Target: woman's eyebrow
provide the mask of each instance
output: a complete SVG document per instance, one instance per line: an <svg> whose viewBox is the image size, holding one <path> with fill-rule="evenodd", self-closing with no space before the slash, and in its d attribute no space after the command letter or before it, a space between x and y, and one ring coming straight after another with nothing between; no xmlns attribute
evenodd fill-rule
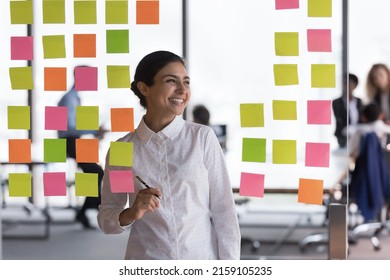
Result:
<svg viewBox="0 0 390 280"><path fill-rule="evenodd" d="M178 79L179 77L179 76L172 74L166 74L168 75L164 75L163 78L170 77L172 77ZM190 77L188 76L184 76L183 79L190 79Z"/></svg>

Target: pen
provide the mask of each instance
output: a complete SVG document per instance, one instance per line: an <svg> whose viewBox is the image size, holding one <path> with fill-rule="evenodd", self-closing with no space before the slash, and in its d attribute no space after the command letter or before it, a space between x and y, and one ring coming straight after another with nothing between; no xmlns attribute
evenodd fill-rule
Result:
<svg viewBox="0 0 390 280"><path fill-rule="evenodd" d="M137 175L138 176L135 176L137 180L143 184L146 188L150 188L150 186ZM161 198L159 196L155 194L155 196L159 199Z"/></svg>

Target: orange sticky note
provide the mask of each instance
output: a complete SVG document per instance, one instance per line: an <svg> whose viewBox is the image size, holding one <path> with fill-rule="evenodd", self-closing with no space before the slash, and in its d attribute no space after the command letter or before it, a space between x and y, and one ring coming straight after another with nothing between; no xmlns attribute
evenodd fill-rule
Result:
<svg viewBox="0 0 390 280"><path fill-rule="evenodd" d="M134 112L133 108L111 108L111 131L114 132L130 132L134 131Z"/></svg>
<svg viewBox="0 0 390 280"><path fill-rule="evenodd" d="M317 204L322 205L323 201L323 180L309 179L300 178L299 180L298 195L298 202L302 203L313 204Z"/></svg>
<svg viewBox="0 0 390 280"><path fill-rule="evenodd" d="M31 163L31 139L10 139L8 140L9 148L9 162L12 163Z"/></svg>
<svg viewBox="0 0 390 280"><path fill-rule="evenodd" d="M98 155L99 147L99 140L97 139L76 139L76 162L81 163L95 163L99 162L99 153Z"/></svg>
<svg viewBox="0 0 390 280"><path fill-rule="evenodd" d="M96 57L96 34L74 34L73 40L74 56L75 57Z"/></svg>
<svg viewBox="0 0 390 280"><path fill-rule="evenodd" d="M67 89L66 68L64 67L45 67L44 70L44 90L47 91L66 91Z"/></svg>
<svg viewBox="0 0 390 280"><path fill-rule="evenodd" d="M136 24L159 24L159 1L137 1L136 4Z"/></svg>

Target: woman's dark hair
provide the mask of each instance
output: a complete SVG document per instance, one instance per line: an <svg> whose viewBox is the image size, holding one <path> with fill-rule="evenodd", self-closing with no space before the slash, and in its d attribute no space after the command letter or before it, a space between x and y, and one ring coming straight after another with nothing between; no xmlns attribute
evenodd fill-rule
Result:
<svg viewBox="0 0 390 280"><path fill-rule="evenodd" d="M368 123L374 122L374 121L378 120L381 113L381 111L378 105L374 103L369 103L369 104L363 107L362 114Z"/></svg>
<svg viewBox="0 0 390 280"><path fill-rule="evenodd" d="M185 67L185 63L183 59L177 55L168 51L157 51L149 54L144 57L139 63L136 69L133 82L131 84L131 89L140 100L140 105L146 109L146 99L137 86L138 82L144 82L147 86L151 86L155 83L154 78L158 72L168 64L174 62L181 62Z"/></svg>

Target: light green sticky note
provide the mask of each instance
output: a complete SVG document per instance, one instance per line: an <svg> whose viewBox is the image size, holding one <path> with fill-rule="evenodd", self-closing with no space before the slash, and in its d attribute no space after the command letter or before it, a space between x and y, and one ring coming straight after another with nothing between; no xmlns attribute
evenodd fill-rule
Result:
<svg viewBox="0 0 390 280"><path fill-rule="evenodd" d="M96 0L75 0L74 3L74 23L77 24L96 24L97 20L96 11Z"/></svg>
<svg viewBox="0 0 390 280"><path fill-rule="evenodd" d="M98 197L98 174L96 173L76 173L75 176L75 192L76 196Z"/></svg>
<svg viewBox="0 0 390 280"><path fill-rule="evenodd" d="M294 140L273 140L273 145L272 149L273 153L273 164L296 164L297 162L296 147L296 141Z"/></svg>
<svg viewBox="0 0 390 280"><path fill-rule="evenodd" d="M21 129L30 130L30 110L31 112L30 106L8 106L8 129Z"/></svg>
<svg viewBox="0 0 390 280"><path fill-rule="evenodd" d="M336 86L336 68L335 64L315 64L311 65L311 86L314 88L335 88Z"/></svg>
<svg viewBox="0 0 390 280"><path fill-rule="evenodd" d="M42 5L43 13L43 23L46 24L57 24L65 23L65 0L44 0Z"/></svg>
<svg viewBox="0 0 390 280"><path fill-rule="evenodd" d="M130 70L129 66L118 66L108 65L107 68L107 78L108 88L130 88Z"/></svg>
<svg viewBox="0 0 390 280"><path fill-rule="evenodd" d="M106 0L105 7L105 20L106 24L128 24L128 0Z"/></svg>
<svg viewBox="0 0 390 280"><path fill-rule="evenodd" d="M13 1L15 0L11 1L10 2L10 10L11 24L33 24L33 5L32 0L21 0Z"/></svg>
<svg viewBox="0 0 390 280"><path fill-rule="evenodd" d="M277 56L298 56L299 54L299 41L298 32L275 32L275 52Z"/></svg>
<svg viewBox="0 0 390 280"><path fill-rule="evenodd" d="M296 85L299 83L298 76L298 68L297 64L275 64L274 67L274 81L276 86Z"/></svg>
<svg viewBox="0 0 390 280"><path fill-rule="evenodd" d="M297 120L297 110L296 101L277 100L273 100L273 119L276 120Z"/></svg>
<svg viewBox="0 0 390 280"><path fill-rule="evenodd" d="M66 162L66 139L44 139L44 162Z"/></svg>
<svg viewBox="0 0 390 280"><path fill-rule="evenodd" d="M110 145L109 166L120 166L131 167L133 164L133 143L131 142L111 142Z"/></svg>
<svg viewBox="0 0 390 280"><path fill-rule="evenodd" d="M22 90L34 89L33 76L32 71L32 67L30 66L26 66L28 67L10 67L9 72L11 84L12 89L15 90L24 89Z"/></svg>
<svg viewBox="0 0 390 280"><path fill-rule="evenodd" d="M77 106L76 109L76 130L98 130L99 128L99 106Z"/></svg>
<svg viewBox="0 0 390 280"><path fill-rule="evenodd" d="M308 16L311 17L332 17L332 0L308 0Z"/></svg>
<svg viewBox="0 0 390 280"><path fill-rule="evenodd" d="M12 197L31 197L32 195L32 175L29 173L9 173L9 183L8 187L9 191L9 196Z"/></svg>
<svg viewBox="0 0 390 280"><path fill-rule="evenodd" d="M254 103L252 104L240 104L240 113L241 127L264 127L264 104L260 103Z"/></svg>
<svg viewBox="0 0 390 280"><path fill-rule="evenodd" d="M63 35L48 35L42 37L43 43L44 58L47 59L64 58L66 57L65 44L65 36Z"/></svg>
<svg viewBox="0 0 390 280"><path fill-rule="evenodd" d="M257 162L264 163L266 160L266 139L262 138L243 138L242 155L242 161L245 162Z"/></svg>
<svg viewBox="0 0 390 280"><path fill-rule="evenodd" d="M106 33L106 49L107 53L129 53L129 30L107 30Z"/></svg>

